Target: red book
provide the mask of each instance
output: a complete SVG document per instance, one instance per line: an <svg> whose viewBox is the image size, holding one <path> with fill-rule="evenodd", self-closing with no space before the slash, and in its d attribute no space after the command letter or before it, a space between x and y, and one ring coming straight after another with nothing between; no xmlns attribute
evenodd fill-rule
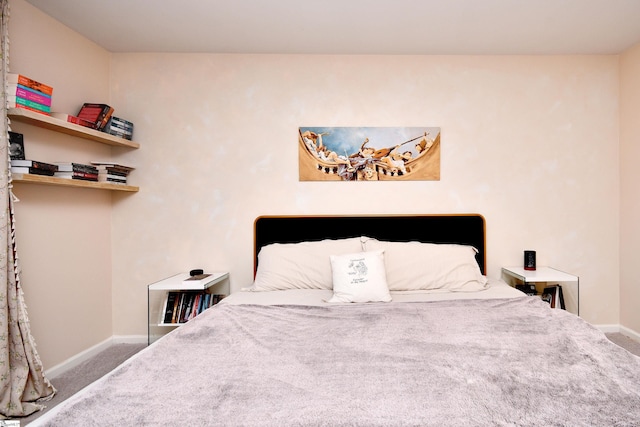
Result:
<svg viewBox="0 0 640 427"><path fill-rule="evenodd" d="M88 121L93 123L95 129L99 130L103 130L112 114L114 110L113 108L106 104L98 103L84 103L76 116L80 118Z"/></svg>
<svg viewBox="0 0 640 427"><path fill-rule="evenodd" d="M52 112L51 115L53 117L62 120L66 122L77 124L86 127L90 128L94 128L94 124L87 120L79 118L79 117L63 113Z"/></svg>

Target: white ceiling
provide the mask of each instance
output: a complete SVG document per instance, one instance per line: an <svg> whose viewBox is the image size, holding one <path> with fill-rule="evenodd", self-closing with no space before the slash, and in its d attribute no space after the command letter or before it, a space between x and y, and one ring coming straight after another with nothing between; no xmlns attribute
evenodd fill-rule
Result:
<svg viewBox="0 0 640 427"><path fill-rule="evenodd" d="M26 0L31 4L111 52L193 52L250 53L361 54L616 54L640 42L640 0L179 0Z"/></svg>

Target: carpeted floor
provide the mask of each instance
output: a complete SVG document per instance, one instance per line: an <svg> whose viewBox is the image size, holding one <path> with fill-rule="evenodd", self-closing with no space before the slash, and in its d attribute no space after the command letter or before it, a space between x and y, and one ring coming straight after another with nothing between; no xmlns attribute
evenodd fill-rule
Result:
<svg viewBox="0 0 640 427"><path fill-rule="evenodd" d="M34 420L56 405L65 400L78 391L110 371L127 359L142 349L146 347L146 344L115 344L74 368L54 378L49 379L57 391L56 395L49 401L44 403L47 409L35 413L27 417L20 419L22 426L26 426L30 422Z"/></svg>
<svg viewBox="0 0 640 427"><path fill-rule="evenodd" d="M21 426L25 426L48 410L69 397L95 380L99 378L113 369L121 363L145 347L145 344L117 344L110 347L89 360L57 377L49 379L57 390L56 396L50 401L46 403L46 409L21 419ZM620 333L608 333L607 336L611 341L624 348L635 355L640 356L640 343Z"/></svg>
<svg viewBox="0 0 640 427"><path fill-rule="evenodd" d="M613 342L624 348L635 355L640 356L640 342L636 341L632 339L627 336L620 333L607 333L606 336Z"/></svg>

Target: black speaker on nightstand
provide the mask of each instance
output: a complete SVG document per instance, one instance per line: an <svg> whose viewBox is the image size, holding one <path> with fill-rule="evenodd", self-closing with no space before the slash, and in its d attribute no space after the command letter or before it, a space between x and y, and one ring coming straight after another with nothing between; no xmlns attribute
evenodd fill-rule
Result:
<svg viewBox="0 0 640 427"><path fill-rule="evenodd" d="M527 270L536 270L536 252L531 250L525 250L524 253L524 269Z"/></svg>

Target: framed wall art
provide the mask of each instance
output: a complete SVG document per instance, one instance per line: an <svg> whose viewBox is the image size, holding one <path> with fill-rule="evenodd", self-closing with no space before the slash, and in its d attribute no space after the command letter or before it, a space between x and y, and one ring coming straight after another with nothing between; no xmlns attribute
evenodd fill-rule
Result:
<svg viewBox="0 0 640 427"><path fill-rule="evenodd" d="M298 131L299 153L299 181L367 181L394 180L398 181L417 180L440 180L440 127L300 127Z"/></svg>

